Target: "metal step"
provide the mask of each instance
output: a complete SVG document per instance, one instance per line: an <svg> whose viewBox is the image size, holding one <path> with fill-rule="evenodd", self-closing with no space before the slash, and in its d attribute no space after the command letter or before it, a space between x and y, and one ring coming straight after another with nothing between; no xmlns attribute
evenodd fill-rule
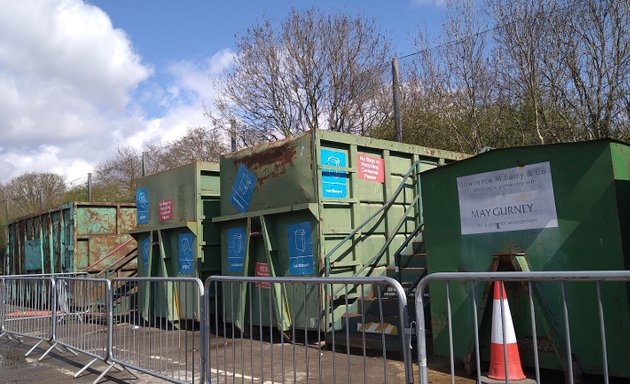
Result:
<svg viewBox="0 0 630 384"><path fill-rule="evenodd" d="M401 338L403 330L400 327L400 322L398 317L387 316L382 319L372 316L350 315L342 320L342 329L327 333L325 338L328 345L332 347L334 342L334 346L337 351L355 348L360 349L366 348L369 350L380 351L384 350L390 353L399 353L401 350Z"/></svg>

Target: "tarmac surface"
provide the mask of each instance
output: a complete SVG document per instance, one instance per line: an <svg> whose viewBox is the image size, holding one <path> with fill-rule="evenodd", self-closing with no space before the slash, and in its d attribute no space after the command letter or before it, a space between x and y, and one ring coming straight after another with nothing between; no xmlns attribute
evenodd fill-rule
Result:
<svg viewBox="0 0 630 384"><path fill-rule="evenodd" d="M273 343L214 337L210 352L210 377L213 383L258 383L262 384L297 383L381 383L405 384L405 374L403 362L395 360L387 360L385 368L383 356L349 355L341 351L335 352L314 345L294 347L290 344ZM76 356L67 351L54 349L40 362L39 359L50 345L42 342L28 357L23 356L37 343L34 339L23 338L21 342L14 338L5 336L0 339L0 384L11 383L92 383L108 366L99 361L83 372L76 380L72 378L83 366L91 361L90 357L80 354ZM100 383L161 383L165 381L143 373L111 369ZM429 371L429 384L452 383L445 361L443 369ZM467 378L457 377L455 383L473 383L476 381ZM417 364L414 364L414 382L418 382ZM274 356L275 360L269 360L269 356ZM199 382L197 374L194 382Z"/></svg>
<svg viewBox="0 0 630 384"><path fill-rule="evenodd" d="M72 378L84 365L90 362L90 358L81 355L75 356L67 352L62 353L56 350L51 351L42 361L38 361L48 344L44 343L27 357L23 356L36 344L36 341L25 339L21 342L4 336L0 341L0 384L19 383L48 383L52 384L63 383L73 383L80 384L93 382L107 366L102 363L96 363L76 379ZM113 371L111 375L104 378L101 383L163 383L164 381L142 374L137 374L140 378L136 378L128 372Z"/></svg>

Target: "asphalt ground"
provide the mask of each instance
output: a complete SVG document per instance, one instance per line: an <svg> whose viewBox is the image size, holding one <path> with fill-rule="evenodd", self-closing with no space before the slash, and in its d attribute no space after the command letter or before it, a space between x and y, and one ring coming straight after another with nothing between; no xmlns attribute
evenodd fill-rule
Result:
<svg viewBox="0 0 630 384"><path fill-rule="evenodd" d="M30 339L25 339L21 342L15 339L10 339L5 336L0 339L0 383L4 384L13 383L48 383L52 384L63 383L92 383L107 366L103 363L97 362L76 379L72 378L84 365L92 360L85 356L76 356L68 352L52 351L41 361L37 361L49 345L44 343L27 357L23 356L37 343ZM163 381L144 374L137 374L138 378L125 371L115 371L110 375L105 377L102 382L119 383L162 383Z"/></svg>
<svg viewBox="0 0 630 384"><path fill-rule="evenodd" d="M273 342L221 337L212 335L209 353L211 383L250 383L271 384L284 383L288 384L303 383L405 383L405 371L403 362L393 358L384 359L382 355L364 355L355 351L349 355L343 347L335 352L318 343L297 345L277 340ZM76 379L72 378L92 358L80 354L76 356L67 351L54 349L41 361L37 361L50 345L44 342L27 357L23 356L37 343L34 339L23 338L21 342L14 338L0 337L0 383L91 383L108 367L103 362L96 362ZM126 371L111 370L101 383L160 383L165 381L133 370L137 377ZM452 383L446 362L440 368L429 371L429 383L434 384ZM187 365L188 377L192 377L191 370L195 371L195 382L198 382L198 366ZM156 330L149 333L136 335L141 345L143 338L155 338ZM457 376L455 383L474 383L474 380ZM414 364L414 382L418 382L417 364ZM164 356L169 357L173 352L167 348L162 351ZM156 331L161 335L168 336L168 331ZM159 356L149 356L155 360Z"/></svg>

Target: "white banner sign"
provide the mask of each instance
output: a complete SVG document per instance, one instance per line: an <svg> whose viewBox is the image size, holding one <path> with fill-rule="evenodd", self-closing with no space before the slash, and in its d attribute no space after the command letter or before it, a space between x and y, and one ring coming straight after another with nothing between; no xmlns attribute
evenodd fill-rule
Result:
<svg viewBox="0 0 630 384"><path fill-rule="evenodd" d="M461 235L523 230L543 228L550 228L558 226L550 166L550 162L544 162L524 166L465 176L457 178L461 225Z"/></svg>

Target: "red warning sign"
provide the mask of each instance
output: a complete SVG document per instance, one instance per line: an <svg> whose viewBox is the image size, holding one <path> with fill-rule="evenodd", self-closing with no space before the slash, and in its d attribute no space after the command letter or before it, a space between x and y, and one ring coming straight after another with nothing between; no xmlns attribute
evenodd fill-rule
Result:
<svg viewBox="0 0 630 384"><path fill-rule="evenodd" d="M160 221L164 221L172 219L174 216L173 207L173 203L172 199L165 199L167 200L163 200L159 201L158 207L159 215L159 219Z"/></svg>
<svg viewBox="0 0 630 384"><path fill-rule="evenodd" d="M368 155L359 153L357 156L358 158L358 175L360 179L372 181L382 183L384 182L384 164L383 159Z"/></svg>
<svg viewBox="0 0 630 384"><path fill-rule="evenodd" d="M269 277L270 275L270 270L269 265L270 264L266 263L257 262L255 266L255 276L258 277ZM255 283L255 285L261 288L270 288L270 283L264 282L260 283L259 282Z"/></svg>

